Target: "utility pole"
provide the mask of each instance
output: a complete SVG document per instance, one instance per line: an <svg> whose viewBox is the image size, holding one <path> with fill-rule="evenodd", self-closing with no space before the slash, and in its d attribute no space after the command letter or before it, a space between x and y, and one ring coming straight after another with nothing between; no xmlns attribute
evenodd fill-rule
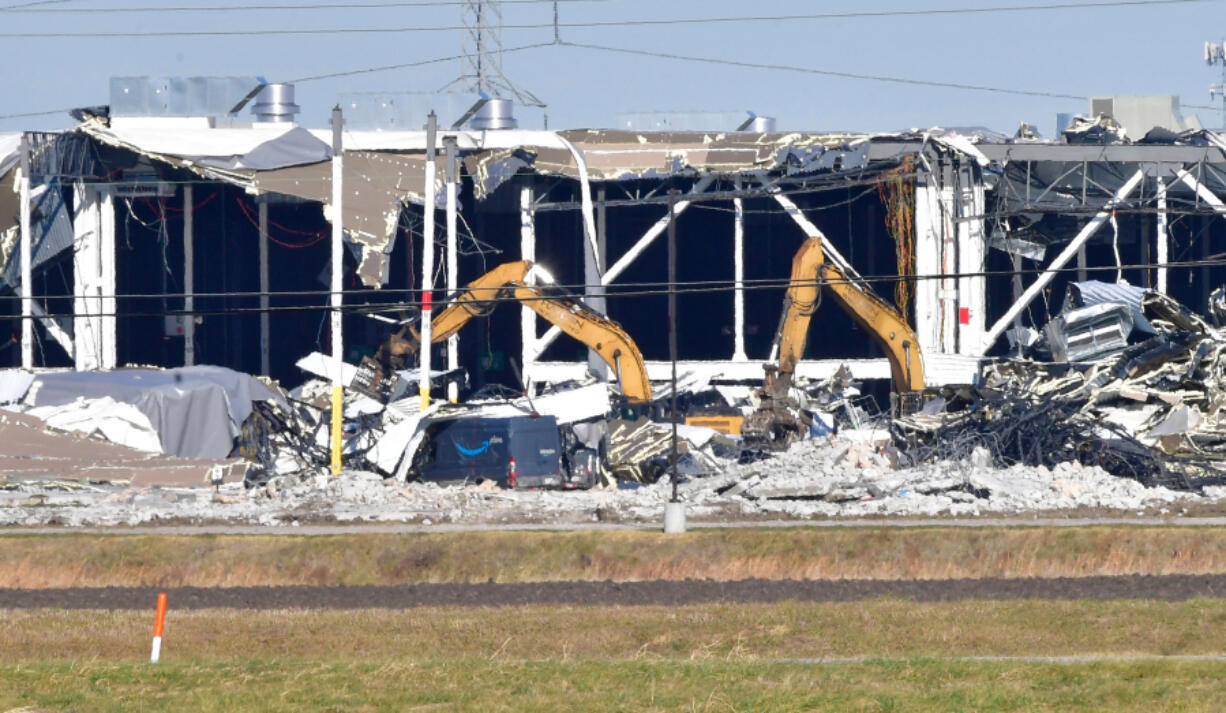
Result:
<svg viewBox="0 0 1226 713"><path fill-rule="evenodd" d="M679 534L685 532L685 508L679 497L679 475L678 410L677 361L678 357L676 299L676 204L679 191L671 189L668 194L669 221L667 230L668 252L668 328L672 386L671 403L671 419L672 429L670 465L671 469L670 475L672 490L671 497L665 508L664 532L668 534Z"/></svg>
<svg viewBox="0 0 1226 713"><path fill-rule="evenodd" d="M333 110L331 115L332 137L332 205L333 211L331 245L331 323L332 361L331 470L333 476L339 475L342 465L342 455L343 369L342 297L343 283L343 148L342 130L343 122L342 112L338 104Z"/></svg>
<svg viewBox="0 0 1226 713"><path fill-rule="evenodd" d="M424 174L423 238L422 259L422 295L420 341L420 374L419 385L420 409L423 413L430 406L431 375L432 317L432 293L433 287L436 192L435 186L437 147L437 116L432 110L428 116L426 131L426 160Z"/></svg>

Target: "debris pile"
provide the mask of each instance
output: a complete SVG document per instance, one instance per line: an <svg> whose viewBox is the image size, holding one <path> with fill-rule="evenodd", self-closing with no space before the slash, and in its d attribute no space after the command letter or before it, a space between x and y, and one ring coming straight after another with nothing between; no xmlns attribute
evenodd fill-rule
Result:
<svg viewBox="0 0 1226 713"><path fill-rule="evenodd" d="M1220 358L1226 347L1224 335L1165 295L1137 290L1136 302L1102 302L1086 307L1072 307L1048 325L1047 334L1062 336L1061 347L1051 349L1053 356L1078 349L1093 361L1039 362L1013 359L985 367L982 384L929 402L921 412L893 421L894 432L910 463L968 459L978 448L986 451L997 466L1023 465L1052 467L1072 462L1099 467L1109 473L1145 484L1190 489L1226 482L1226 363ZM1111 317L1108 321L1076 319L1088 309ZM1097 342L1069 326L1079 323L1099 337Z"/></svg>
<svg viewBox="0 0 1226 713"><path fill-rule="evenodd" d="M652 402L621 403L605 382L556 384L531 395L498 388L480 390L458 405L437 399L423 410L415 393L419 373L344 365L344 472L330 475L331 360L314 353L299 363L312 377L294 389L221 368L131 369L102 373L0 371L0 398L11 413L0 413L0 438L30 447L0 457L0 525L134 525L157 522L273 525L317 522L490 523L656 522L671 492L673 438L677 436L679 490L693 519L949 516L1085 510L1180 512L1189 504L1226 496L1226 335L1167 297L1124 285L1074 284L1062 313L1040 332L1018 333L1019 355L987 364L975 384L944 388L906 416L883 414L844 368L820 384L793 380L786 399L804 414L806 436L781 452L750 449L736 431L762 395L748 384L713 384L691 373L678 383L678 414L668 411L672 393L663 388ZM63 441L109 467L80 468L22 466ZM462 373L437 372L431 382L464 381Z"/></svg>

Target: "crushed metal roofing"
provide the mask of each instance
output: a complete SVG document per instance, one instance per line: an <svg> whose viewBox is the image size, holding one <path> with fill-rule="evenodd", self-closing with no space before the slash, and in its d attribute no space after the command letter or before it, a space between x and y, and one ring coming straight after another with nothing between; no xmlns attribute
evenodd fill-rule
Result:
<svg viewBox="0 0 1226 713"><path fill-rule="evenodd" d="M780 134L582 130L553 132L509 130L492 132L441 131L437 140L454 136L474 185L477 199L483 199L522 170L577 179L586 186L589 181L622 181L707 173L808 175L822 172L858 170L868 164L869 135L861 134L786 133ZM81 124L79 131L100 141L207 177L238 184L251 193L279 193L319 202L330 216L331 185L330 132L287 126L228 129L112 127L95 118ZM367 286L378 286L385 278L387 253L393 244L402 204L424 202L426 133L422 131L346 132L344 169L345 193L343 225L349 238L363 249L357 274ZM436 201L444 201L441 151L436 163Z"/></svg>
<svg viewBox="0 0 1226 713"><path fill-rule="evenodd" d="M753 133L747 132L645 132L599 129L556 131L514 130L487 131L441 130L437 138L454 137L478 199L484 199L521 171L579 180L583 188L585 219L590 211L588 181L628 181L658 179L674 176L733 175L804 177L863 170L874 160L922 151L928 146L968 156L985 168L991 187L1003 185L1006 202L1026 193L1019 181L1038 178L1051 186L1030 209L1066 210L1078 204L1083 186L1070 183L1062 163L1089 161L1226 161L1226 139L1208 130L1149 135L1136 143L1119 133L1092 130L1102 123L1088 121L1060 139L1012 138L984 129L929 129L887 134L832 132ZM308 130L292 125L215 128L136 126L88 118L76 131L97 140L209 178L233 183L254 194L279 193L321 203L331 220L331 130ZM344 179L347 187L342 224L348 237L363 249L358 274L367 286L381 285L403 204L424 202L426 132L422 131L345 131ZM5 225L13 200L12 173L0 171L0 226ZM1093 168L1093 182L1110 191L1118 180L1110 171ZM0 134L0 169L13 148L21 136ZM1226 192L1226 177L1208 173L1201 178L1213 192ZM442 151L436 165L436 201L444 201ZM1040 161L1026 177L1019 173L1019 161ZM1188 190L1172 184L1172 193Z"/></svg>

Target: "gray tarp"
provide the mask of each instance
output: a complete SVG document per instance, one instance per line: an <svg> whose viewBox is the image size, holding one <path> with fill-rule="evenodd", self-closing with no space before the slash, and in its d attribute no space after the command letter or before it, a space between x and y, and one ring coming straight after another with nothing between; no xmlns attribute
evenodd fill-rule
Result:
<svg viewBox="0 0 1226 713"><path fill-rule="evenodd" d="M26 400L32 406L56 406L71 403L81 397L88 399L109 396L117 401L131 404L147 416L158 433L165 453L184 457L203 458L224 458L230 454L241 425L252 412L252 400L270 400L278 398L265 385L247 374L216 366L196 366L167 370L141 369L124 369L108 372L67 372L38 374Z"/></svg>

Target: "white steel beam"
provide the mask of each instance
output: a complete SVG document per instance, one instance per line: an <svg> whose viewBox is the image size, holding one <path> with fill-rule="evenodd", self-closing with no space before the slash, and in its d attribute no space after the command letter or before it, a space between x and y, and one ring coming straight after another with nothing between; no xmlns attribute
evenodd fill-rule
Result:
<svg viewBox="0 0 1226 713"><path fill-rule="evenodd" d="M1170 240L1168 224L1167 203L1167 186L1160 176L1157 180L1157 205L1156 234L1157 291L1163 294L1167 294L1168 280L1168 270L1167 265L1169 258L1169 246Z"/></svg>
<svg viewBox="0 0 1226 713"><path fill-rule="evenodd" d="M194 334L196 322L194 312L194 185L188 182L183 188L183 218L184 222L183 233L184 265L183 279L184 291L184 364L189 367L195 364Z"/></svg>
<svg viewBox="0 0 1226 713"><path fill-rule="evenodd" d="M21 141L20 210L20 234L21 318L21 350L22 366L27 369L32 368L34 352L32 262L31 206L30 147L28 138L23 134Z"/></svg>
<svg viewBox="0 0 1226 713"><path fill-rule="evenodd" d="M1217 196L1207 188L1194 176L1186 169L1182 169L1176 175L1176 179L1181 181L1197 193L1199 197L1213 208L1215 212L1221 214L1226 213L1226 204Z"/></svg>
<svg viewBox="0 0 1226 713"><path fill-rule="evenodd" d="M117 261L115 215L113 194L107 189L100 189L99 194L99 241L101 276L99 290L102 296L100 303L101 347L101 362L98 368L111 369L118 367L117 352L117 292L116 265Z"/></svg>
<svg viewBox="0 0 1226 713"><path fill-rule="evenodd" d="M101 305L99 289L101 275L100 222L97 192L81 181L74 185L73 218L74 240L73 252L75 369L83 371L99 368L101 361Z"/></svg>
<svg viewBox="0 0 1226 713"><path fill-rule="evenodd" d="M64 348L70 358L74 358L74 346L72 337L66 332L63 329L55 319L49 315L38 303L34 303L32 309L32 313L40 322L48 334L52 338Z"/></svg>
<svg viewBox="0 0 1226 713"><path fill-rule="evenodd" d="M922 162L923 169L918 170L914 200L915 273L922 276L933 276L943 273L940 257L943 243L944 225L938 178L931 170L927 162ZM918 279L915 288L915 326L921 352L926 355L939 353L941 344L941 285L938 279Z"/></svg>
<svg viewBox="0 0 1226 713"><path fill-rule="evenodd" d="M444 139L445 153L446 229L447 234L446 279L447 294L452 295L458 288L457 202L458 162L458 150L455 138L448 137ZM458 333L450 337L447 342L447 361L449 371L459 367L458 341ZM448 400L452 403L458 402L458 384L453 382L448 385Z"/></svg>
<svg viewBox="0 0 1226 713"><path fill-rule="evenodd" d="M982 179L973 168L968 168L959 174L959 221L957 225L958 305L958 354L977 357L981 354L979 347L986 324L986 277L983 273L986 268L986 241L984 231L985 195ZM961 183L963 178L969 179L969 185Z"/></svg>
<svg viewBox="0 0 1226 713"><path fill-rule="evenodd" d="M743 200L739 197L735 197L733 201L734 211L734 278L735 282L734 301L734 352L732 357L734 361L746 361L744 326L744 219ZM743 188L743 178L738 174L734 180L735 191L739 194Z"/></svg>
<svg viewBox="0 0 1226 713"><path fill-rule="evenodd" d="M562 136L556 135L557 140L570 152L575 161L580 182L581 198L581 210L585 236L588 246L595 251L599 263L603 264L604 260L597 242L597 236L588 170L584 152Z"/></svg>
<svg viewBox="0 0 1226 713"><path fill-rule="evenodd" d="M536 313L524 304L521 308L521 350L522 372L525 390L529 390L532 371L539 352L536 345ZM521 247L521 259L535 262L535 220L533 190L530 186L524 186L520 191Z"/></svg>
<svg viewBox="0 0 1226 713"><path fill-rule="evenodd" d="M848 279L856 284L862 289L868 288L859 274L850 263L837 249L824 233L806 217L801 209L776 186L763 176L759 180L786 212L808 237L820 237L825 259L839 267Z"/></svg>
<svg viewBox="0 0 1226 713"><path fill-rule="evenodd" d="M600 281L601 285L609 285L645 251L655 239L665 232L670 222L686 210L692 203L688 200L682 199L675 202L672 213L667 213L648 229L641 238L602 275ZM559 327L553 326L535 342L534 360L562 333ZM706 175L699 179L688 192L692 195L703 192L716 178L712 175Z"/></svg>
<svg viewBox="0 0 1226 713"><path fill-rule="evenodd" d="M607 189L603 185L598 188L598 204L597 239L595 248L589 240L584 242L584 293L588 306L598 313L604 315L608 314L605 292L600 282L603 271L602 257L605 253L607 230L607 209L604 203ZM595 350L588 349L588 370L600 380L610 379L610 371L606 363Z"/></svg>
<svg viewBox="0 0 1226 713"><path fill-rule="evenodd" d="M270 286L269 273L269 253L268 204L266 199L261 197L258 202L259 249L260 329L260 374L267 377L270 372L270 317L269 308L270 304L269 293Z"/></svg>
<svg viewBox="0 0 1226 713"><path fill-rule="evenodd" d="M1096 215L1083 228L1035 281L1026 290L1022 295L986 333L981 346L981 353L986 352L1009 325L1015 316L1024 310L1054 278L1056 273L1075 256L1078 250L1110 217L1115 207L1129 196L1144 179L1144 169L1139 169L1116 192Z"/></svg>

